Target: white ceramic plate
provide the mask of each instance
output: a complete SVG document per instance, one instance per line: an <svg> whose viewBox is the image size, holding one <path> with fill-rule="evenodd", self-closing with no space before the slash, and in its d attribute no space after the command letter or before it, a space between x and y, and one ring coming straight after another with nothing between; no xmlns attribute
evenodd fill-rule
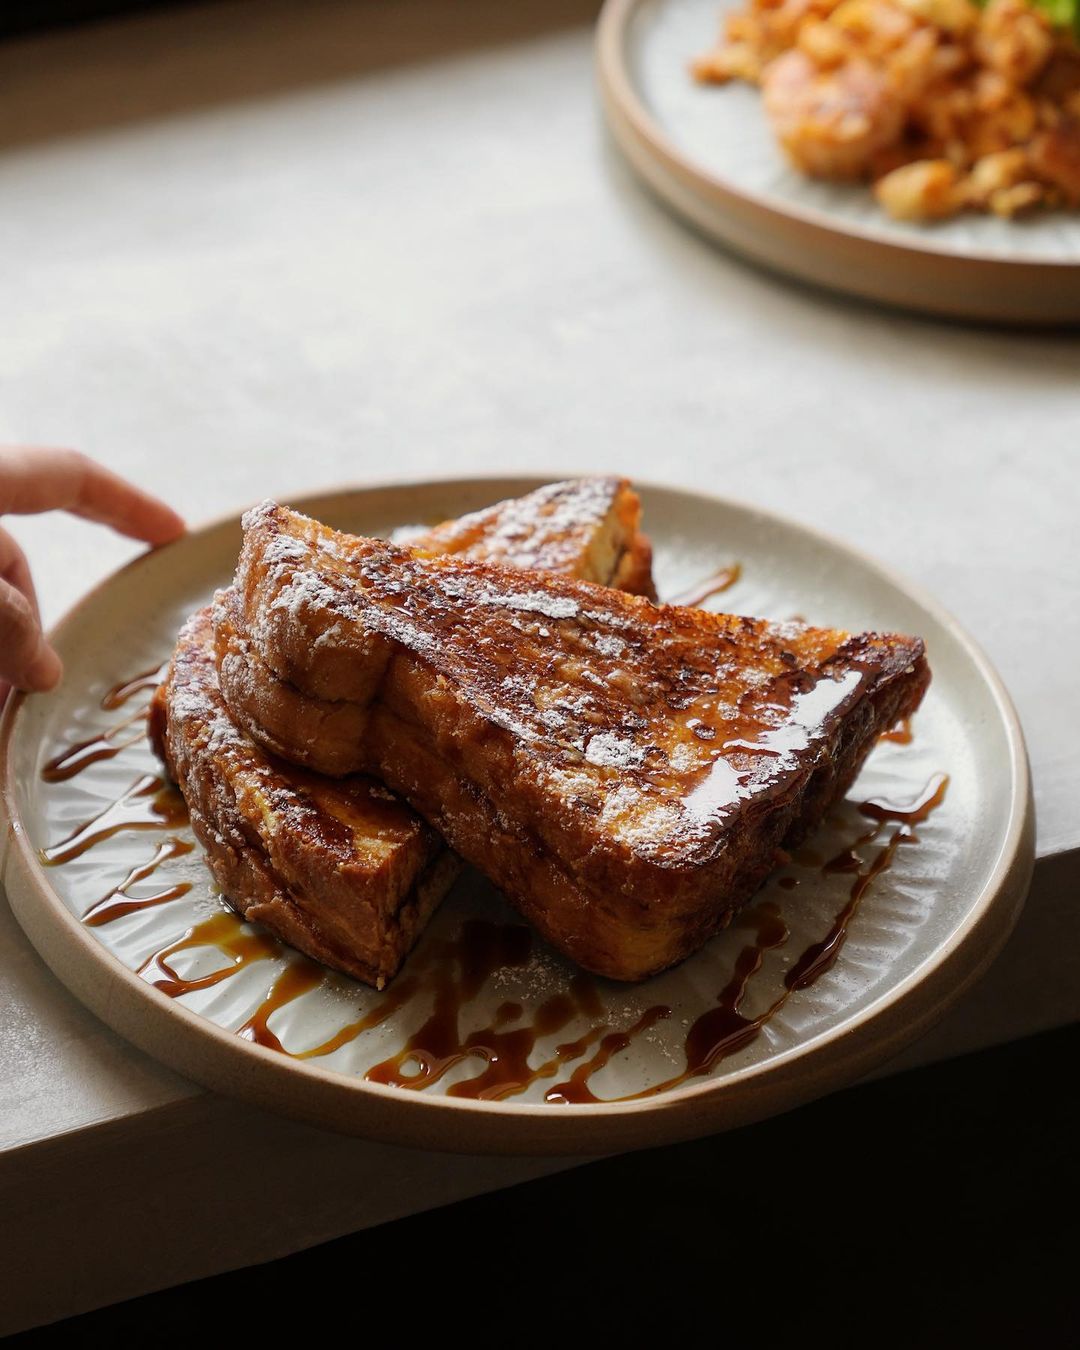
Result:
<svg viewBox="0 0 1080 1350"><path fill-rule="evenodd" d="M880 210L867 187L824 183L807 178L787 164L768 126L758 90L739 82L721 87L697 84L689 75L688 62L714 44L724 14L740 6L743 0L607 0L598 29L598 71L605 109L616 138L636 169L670 206L710 234L773 267L837 289L938 313L1021 322L1070 322L1080 319L1080 212L1048 211L1017 222L971 213L932 226L892 221Z"/></svg>
<svg viewBox="0 0 1080 1350"><path fill-rule="evenodd" d="M836 542L745 506L653 487L642 492L661 594L670 596L728 563L741 564L741 579L712 602L737 612L918 633L926 639L935 679L908 744L883 743L875 750L851 797L798 857L771 878L741 925L719 936L683 966L636 987L588 980L538 941L475 872L465 874L391 988L384 995L314 966L231 915L218 894L185 826L162 819L141 787L159 771L136 720L114 740L131 744L62 781L46 782L42 770L75 742L91 741L137 713L146 689L108 710L108 691L166 659L179 622L230 576L240 541L238 520L211 526L120 571L78 605L54 633L68 673L55 694L11 701L0 734L4 805L11 822L2 876L19 922L62 980L112 1027L182 1072L219 1089L325 1125L403 1143L464 1150L599 1152L714 1131L793 1105L863 1072L927 1027L989 963L1013 924L1030 876L1033 830L1022 736L1006 695L982 655L936 606ZM533 488L538 482L481 480L369 489L293 503L334 526L376 535L406 524L430 523ZM925 797L947 773L945 798L909 840L894 844L891 868L863 883L901 827L888 821L878 835L854 803L873 797L902 807ZM864 893L831 964L806 986L786 990L785 979L836 927L855 886ZM686 1081L688 1035L696 1059L726 1036L726 1054ZM737 962L750 969L736 1019L716 1010L730 995ZM104 835L66 863L44 865L70 849L62 841ZM854 873L821 867L858 841ZM470 991L460 958L463 937L473 963L487 966ZM95 926L85 921L104 901L116 917ZM482 1084L495 1085L501 1100L476 1099Z"/></svg>

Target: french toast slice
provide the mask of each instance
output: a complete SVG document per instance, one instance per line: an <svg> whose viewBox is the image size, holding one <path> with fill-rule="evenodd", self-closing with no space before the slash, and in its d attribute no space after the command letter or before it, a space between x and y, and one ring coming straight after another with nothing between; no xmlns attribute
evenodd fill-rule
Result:
<svg viewBox="0 0 1080 1350"><path fill-rule="evenodd" d="M151 735L187 803L193 829L202 844L211 873L234 907L307 955L379 988L394 974L458 872L460 864L433 829L377 782L360 774L335 780L274 758L252 741L232 720L218 685L210 605L194 614L181 629L168 674L151 704Z"/></svg>
<svg viewBox="0 0 1080 1350"><path fill-rule="evenodd" d="M543 576L342 535L271 502L245 516L245 539L233 587L218 598L215 619L220 684L235 719L278 754L325 772L370 771L406 799L460 855L486 873L550 942L587 969L619 980L641 979L681 960L732 918L773 868L777 848L800 840L848 788L880 733L917 708L930 677L921 640L898 635L842 632L664 606L575 579Z"/></svg>
<svg viewBox="0 0 1080 1350"><path fill-rule="evenodd" d="M309 956L379 988L391 979L461 866L436 833L375 780L357 775L337 781L306 771L266 753L234 724L218 685L210 608L197 612L182 628L167 675L155 696L150 713L150 736L182 792L213 876L233 906ZM555 484L422 534L414 541L431 556L443 551L500 558L509 565L547 567L651 589L650 547L639 531L640 502L624 479L594 478Z"/></svg>
<svg viewBox="0 0 1080 1350"><path fill-rule="evenodd" d="M626 480L609 476L555 482L518 499L511 499L445 523L419 535L399 540L425 556L451 555L594 581L628 592L655 597L651 568L652 545L640 527L642 505Z"/></svg>

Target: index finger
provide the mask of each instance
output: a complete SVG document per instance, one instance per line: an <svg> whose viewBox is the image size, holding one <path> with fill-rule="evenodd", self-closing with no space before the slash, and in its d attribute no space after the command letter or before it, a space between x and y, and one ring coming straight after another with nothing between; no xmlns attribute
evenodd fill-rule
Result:
<svg viewBox="0 0 1080 1350"><path fill-rule="evenodd" d="M162 501L131 484L76 450L39 447L0 448L0 513L31 514L57 509L65 510L83 518L110 526L121 534L156 545L166 543L184 533L184 520Z"/></svg>

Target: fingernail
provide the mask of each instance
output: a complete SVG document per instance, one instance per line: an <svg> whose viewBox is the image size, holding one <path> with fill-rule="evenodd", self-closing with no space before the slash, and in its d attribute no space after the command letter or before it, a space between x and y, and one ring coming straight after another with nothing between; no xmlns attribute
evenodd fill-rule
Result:
<svg viewBox="0 0 1080 1350"><path fill-rule="evenodd" d="M42 642L36 655L27 669L21 682L27 690L44 692L52 689L58 682L62 674L62 663L53 649L44 642Z"/></svg>

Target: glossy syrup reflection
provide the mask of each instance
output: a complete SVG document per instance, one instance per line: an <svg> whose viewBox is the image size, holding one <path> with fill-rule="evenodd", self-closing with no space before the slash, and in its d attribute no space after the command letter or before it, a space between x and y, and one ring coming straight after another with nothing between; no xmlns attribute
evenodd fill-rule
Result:
<svg viewBox="0 0 1080 1350"><path fill-rule="evenodd" d="M249 928L230 910L224 910L189 928L182 938L168 944L145 959L136 973L156 988L173 998L217 985L253 962L279 956L282 951L281 944L269 934ZM180 952L211 947L227 958L226 963L203 975L182 975L173 966L174 959Z"/></svg>
<svg viewBox="0 0 1080 1350"><path fill-rule="evenodd" d="M532 951L532 931L520 924L498 924L477 918L464 921L455 940L429 945L421 978L421 987L432 996L433 1007L429 1017L396 1054L369 1069L365 1075L369 1081L410 1089L424 1088L438 1081L452 1068L475 1053L483 1054L480 1045L461 1037L460 1022L463 1008L474 1000L497 970L525 966ZM515 1034L491 1028L489 1053L499 1062L498 1045Z"/></svg>
<svg viewBox="0 0 1080 1350"><path fill-rule="evenodd" d="M161 664L120 681L105 692L100 701L100 706L103 710L110 711L121 707L141 693L153 694L162 679L167 663Z"/></svg>
<svg viewBox="0 0 1080 1350"><path fill-rule="evenodd" d="M144 743L146 736L145 722L151 700L149 696L133 713L94 736L75 740L64 745L59 752L46 762L41 771L41 778L49 784L68 781L103 760L112 759L125 750ZM160 665L114 684L102 695L98 706L106 712L123 708L140 694L154 695L166 667Z"/></svg>
<svg viewBox="0 0 1080 1350"><path fill-rule="evenodd" d="M75 860L98 845L126 831L151 831L175 829L189 823L186 806L178 791L158 775L144 774L99 812L87 819L61 841L41 851L40 856L45 865L56 866ZM145 895L132 896L132 888L148 880L161 867L194 851L194 843L171 834L145 862L135 865L117 885L83 914L82 919L88 927L101 927L133 913L153 908L186 895L192 888L191 882L176 882ZM66 782L100 763L146 742L146 719L149 703L147 699L137 710L95 736L71 742L42 766L41 777L48 784ZM108 712L123 709L140 694L151 694L156 689L164 666L158 666L111 686L100 699L100 707Z"/></svg>
<svg viewBox="0 0 1080 1350"><path fill-rule="evenodd" d="M891 728L879 737L881 741L904 745L911 744L914 738L913 734L911 717L906 717L901 719Z"/></svg>
<svg viewBox="0 0 1080 1350"><path fill-rule="evenodd" d="M238 1029L237 1034L242 1038L281 1052L284 1048L278 1037L269 1027L269 1020L275 1013L321 984L325 973L324 968L305 957L288 965L273 983L266 997L253 1014Z"/></svg>
<svg viewBox="0 0 1080 1350"><path fill-rule="evenodd" d="M96 736L73 742L67 745L43 766L41 776L48 783L68 781L100 761L114 758L125 750L145 740L145 727L140 724L145 722L146 710L142 709L135 714ZM122 734L134 727L139 728L126 737Z"/></svg>
<svg viewBox="0 0 1080 1350"><path fill-rule="evenodd" d="M794 995L810 987L833 967L848 937L852 922L874 881L890 867L900 846L919 842L914 826L924 823L945 798L948 777L938 773L912 801L897 804L875 798L859 804L860 813L875 823L837 856L827 860L812 850L802 849L792 863L827 875L849 871L853 877L846 900L823 937L807 946L785 972L782 992L761 1012L750 1016L742 1008L768 953L785 946L790 933L777 904L765 900L736 919L735 928L751 930L753 940L740 949L730 978L712 1007L693 1021L684 1041L685 1067L680 1073L624 1098L602 1098L594 1092L590 1081L638 1038L672 1013L664 1004L649 1005L627 1029L611 1027L595 983L588 975L575 976L569 996L557 994L539 1007L531 1020L516 1026L522 1014L519 1006L502 1004L490 1025L462 1037L458 1020L463 1007L483 986L454 973L454 961L464 970L469 941L466 924L456 951L448 950L433 972L434 1012L398 1053L366 1073L369 1080L416 1091L433 1085L451 1068L473 1056L485 1061L481 1074L452 1084L447 1095L497 1100L521 1093L539 1080L554 1077L565 1064L578 1066L545 1092L545 1101L558 1105L651 1097L713 1071L721 1062L751 1043ZM554 1055L534 1066L530 1060L540 1038L555 1033L583 1014L592 1023L577 1039L557 1045ZM885 843L865 861L859 853L875 843L890 824L896 826ZM484 948L490 954L494 945L489 939Z"/></svg>
<svg viewBox="0 0 1080 1350"><path fill-rule="evenodd" d="M136 912L156 907L189 893L192 888L191 882L178 882L147 895L135 898L130 895L131 887L148 879L163 865L175 858L191 854L195 844L174 836L166 839L147 862L133 867L127 875L110 893L90 907L82 917L83 923L91 927L99 927Z"/></svg>
<svg viewBox="0 0 1080 1350"><path fill-rule="evenodd" d="M144 774L139 777L116 799L99 812L78 826L66 838L40 851L41 860L48 866L57 866L75 860L97 845L123 832L167 829L188 823L186 806L178 790L158 775Z"/></svg>
<svg viewBox="0 0 1080 1350"><path fill-rule="evenodd" d="M455 942L441 944L419 986L435 996L432 1014L396 1054L367 1071L367 1081L419 1091L437 1082L452 1069L468 1061L480 1062L480 1072L450 1084L447 1096L496 1101L521 1093L542 1079L554 1077L564 1065L580 1058L599 1040L601 1054L611 1055L669 1010L661 1006L652 1010L627 1032L613 1032L604 1019L604 1005L593 977L580 971L569 980L566 991L549 996L528 1019L521 1004L506 1001L499 1006L490 1024L463 1035L461 1028L462 1013L498 973L526 965L531 953L531 931L519 925L500 925L473 919L464 923ZM552 1055L535 1066L530 1061L540 1039L555 1035L577 1019L593 1022L581 1036L556 1046Z"/></svg>

